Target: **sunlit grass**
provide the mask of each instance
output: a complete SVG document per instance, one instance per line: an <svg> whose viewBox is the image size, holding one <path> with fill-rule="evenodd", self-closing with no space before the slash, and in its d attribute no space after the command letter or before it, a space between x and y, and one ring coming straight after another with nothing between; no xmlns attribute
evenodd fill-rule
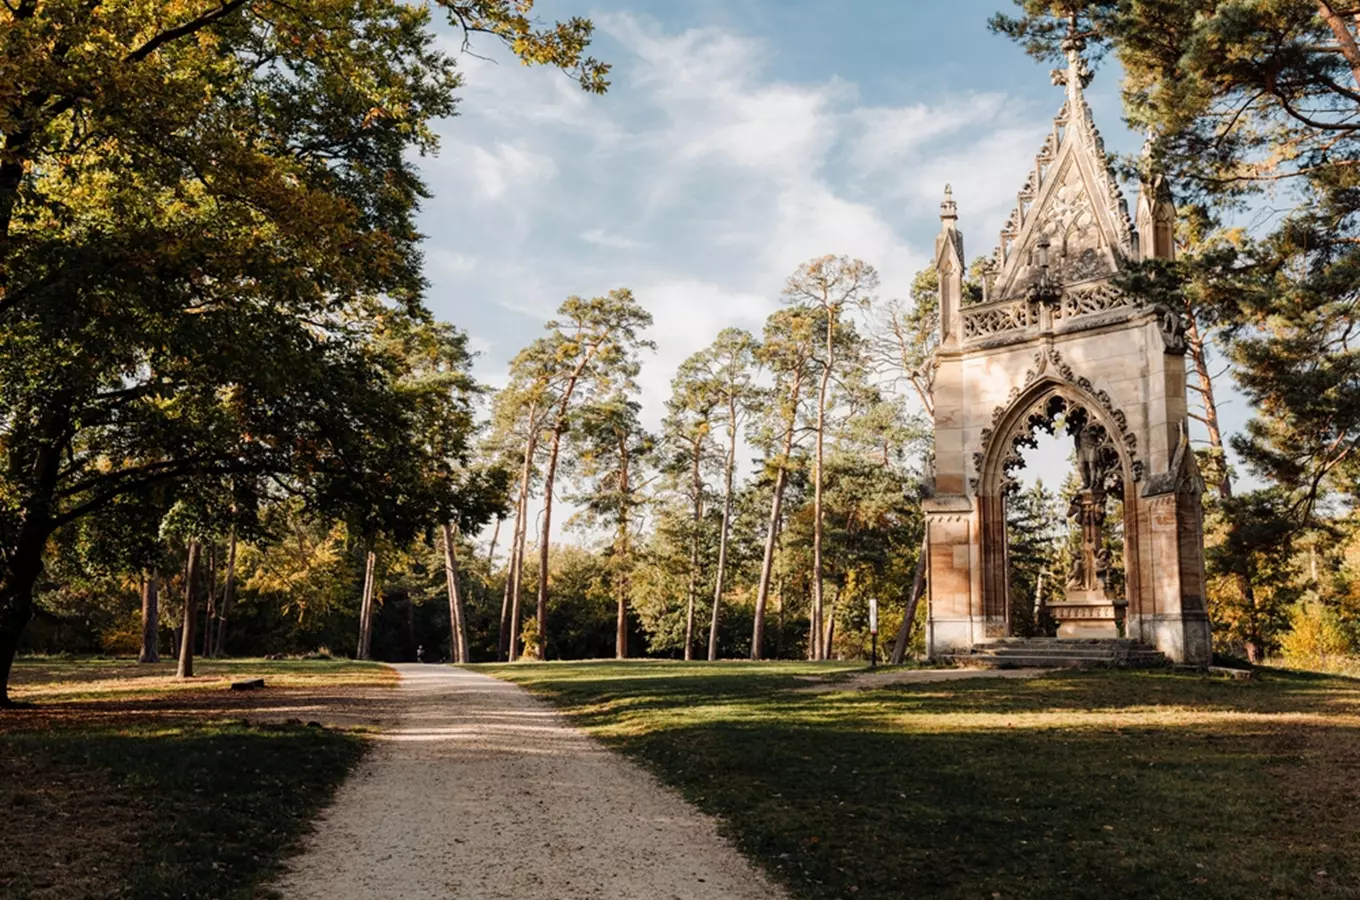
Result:
<svg viewBox="0 0 1360 900"><path fill-rule="evenodd" d="M336 660L200 659L194 662L195 677L183 680L175 678L176 664L173 659L151 664L139 664L132 658L20 657L15 663L9 692L15 701L45 703L150 698L178 692L221 690L234 681L264 678L269 685L282 688L302 688L396 684L397 676L390 668L376 663Z"/></svg>
<svg viewBox="0 0 1360 900"><path fill-rule="evenodd" d="M851 691L807 692L808 676L847 669L810 664L595 663L571 665L481 667L523 685L558 704L574 721L645 764L702 808L720 816L733 839L800 897L1066 897L1353 898L1360 890L1360 684L1347 679L1265 672L1246 682L1189 674L1134 672L1061 673L1026 681L985 679Z"/></svg>

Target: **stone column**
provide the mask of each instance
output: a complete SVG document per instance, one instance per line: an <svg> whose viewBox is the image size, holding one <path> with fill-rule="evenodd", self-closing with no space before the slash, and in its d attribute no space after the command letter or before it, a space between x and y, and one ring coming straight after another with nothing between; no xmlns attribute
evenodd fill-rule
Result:
<svg viewBox="0 0 1360 900"><path fill-rule="evenodd" d="M975 626L981 618L980 593L975 577L979 552L977 519L972 502L964 496L930 498L923 502L927 533L927 569L929 608L927 650L929 656L968 651L982 635Z"/></svg>

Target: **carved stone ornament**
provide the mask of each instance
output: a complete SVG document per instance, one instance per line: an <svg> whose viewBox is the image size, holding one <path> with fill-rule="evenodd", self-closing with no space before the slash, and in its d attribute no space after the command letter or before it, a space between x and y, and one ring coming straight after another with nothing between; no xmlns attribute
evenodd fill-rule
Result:
<svg viewBox="0 0 1360 900"><path fill-rule="evenodd" d="M1020 448L1035 445L1032 435L1036 429L1053 433L1053 422L1061 414L1069 429L1076 423L1099 431L1103 437L1099 453L1111 477L1122 471L1119 465L1121 446L1130 460L1130 471L1135 482L1142 481L1145 466L1137 457L1137 437L1129 430L1125 413L1115 407L1108 392L1098 388L1087 378L1076 374L1055 348L1035 352L1034 367L1026 371L1023 386L1028 387L1050 370L1063 381L1078 388L1087 396L1094 398L1100 409L1118 429L1118 435L1108 435L1087 408L1085 402L1070 395L1057 386L1037 399L1013 436L1002 460L1002 490L1007 493L1017 485L1010 472L1022 466ZM975 476L970 482L975 490L998 426L1023 391L1020 385L1011 390L1006 402L994 408L991 427L984 428L980 435L980 449L973 457Z"/></svg>
<svg viewBox="0 0 1360 900"><path fill-rule="evenodd" d="M1185 332L1186 328L1183 316L1175 310L1163 307L1158 310L1160 314L1160 331L1167 353L1183 354L1187 348Z"/></svg>
<svg viewBox="0 0 1360 900"><path fill-rule="evenodd" d="M1110 275L1120 259L1134 256L1134 226L1083 90L1092 74L1078 51L1070 52L1068 68L1055 72L1054 82L1066 87L1066 99L1054 121L1053 128L1035 158L1035 165L1018 196L1018 204L1002 228L995 259L1002 268L999 281L1003 296L1020 296L1036 275L1030 251L1040 234L1046 234L1055 251L1054 275L1065 285Z"/></svg>

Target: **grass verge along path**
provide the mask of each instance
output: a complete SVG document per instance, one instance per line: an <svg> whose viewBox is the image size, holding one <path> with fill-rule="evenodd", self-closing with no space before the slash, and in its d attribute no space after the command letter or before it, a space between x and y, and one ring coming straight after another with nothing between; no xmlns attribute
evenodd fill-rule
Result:
<svg viewBox="0 0 1360 900"><path fill-rule="evenodd" d="M1266 672L1245 683L1189 674L1134 672L1059 673L1024 681L988 679L828 693L803 692L807 675L829 671L818 664L599 663L478 667L552 700L578 725L645 764L699 807L720 817L736 843L800 898L1182 898L1342 900L1360 892L1360 681Z"/></svg>
<svg viewBox="0 0 1360 900"><path fill-rule="evenodd" d="M53 898L256 898L366 748L359 731L325 726L358 724L394 678L384 667L333 662L215 661L206 666L204 676L177 683L159 666L140 666L126 661L35 659L16 665L15 696L33 705L0 713L0 810L4 810L3 838L0 842L0 895L26 900ZM227 691L229 680L264 676L267 686L263 691Z"/></svg>

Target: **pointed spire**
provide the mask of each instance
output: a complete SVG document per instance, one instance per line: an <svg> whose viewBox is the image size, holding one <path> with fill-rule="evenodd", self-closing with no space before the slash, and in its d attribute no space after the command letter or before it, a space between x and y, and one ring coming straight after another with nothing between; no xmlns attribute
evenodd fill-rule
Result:
<svg viewBox="0 0 1360 900"><path fill-rule="evenodd" d="M1001 297L1014 296L1029 276L1029 253L1038 231L1051 215L1058 215L1064 228L1072 225L1070 208L1055 213L1055 195L1070 182L1084 188L1077 195L1094 216L1101 235L1096 249L1106 248L1109 266L1136 254L1132 220L1083 91L1093 77L1083 53L1086 43L1074 14L1061 47L1068 65L1052 72L1053 84L1064 87L1065 99L1054 121L1054 127L1037 154L1033 170L1017 197L1019 203L1003 227L995 257L999 270L997 286ZM1078 166L1071 165L1074 156L1082 161Z"/></svg>
<svg viewBox="0 0 1360 900"><path fill-rule="evenodd" d="M1140 161L1141 176L1138 197L1136 202L1135 225L1139 258L1144 260L1156 258L1171 260L1175 258L1175 230L1177 214L1171 190L1156 161L1155 136L1149 132Z"/></svg>
<svg viewBox="0 0 1360 900"><path fill-rule="evenodd" d="M953 198L952 185L946 184L944 191L944 198L940 206L940 216L942 221L946 227L952 230L958 218L957 210L957 206Z"/></svg>
<svg viewBox="0 0 1360 900"><path fill-rule="evenodd" d="M946 184L944 194L944 198L940 206L940 216L942 224L941 232L936 241L936 260L937 266L941 264L943 251L946 246L952 247L958 258L954 265L961 267L963 256L962 235L957 228L958 218L957 204L954 200L951 185Z"/></svg>

